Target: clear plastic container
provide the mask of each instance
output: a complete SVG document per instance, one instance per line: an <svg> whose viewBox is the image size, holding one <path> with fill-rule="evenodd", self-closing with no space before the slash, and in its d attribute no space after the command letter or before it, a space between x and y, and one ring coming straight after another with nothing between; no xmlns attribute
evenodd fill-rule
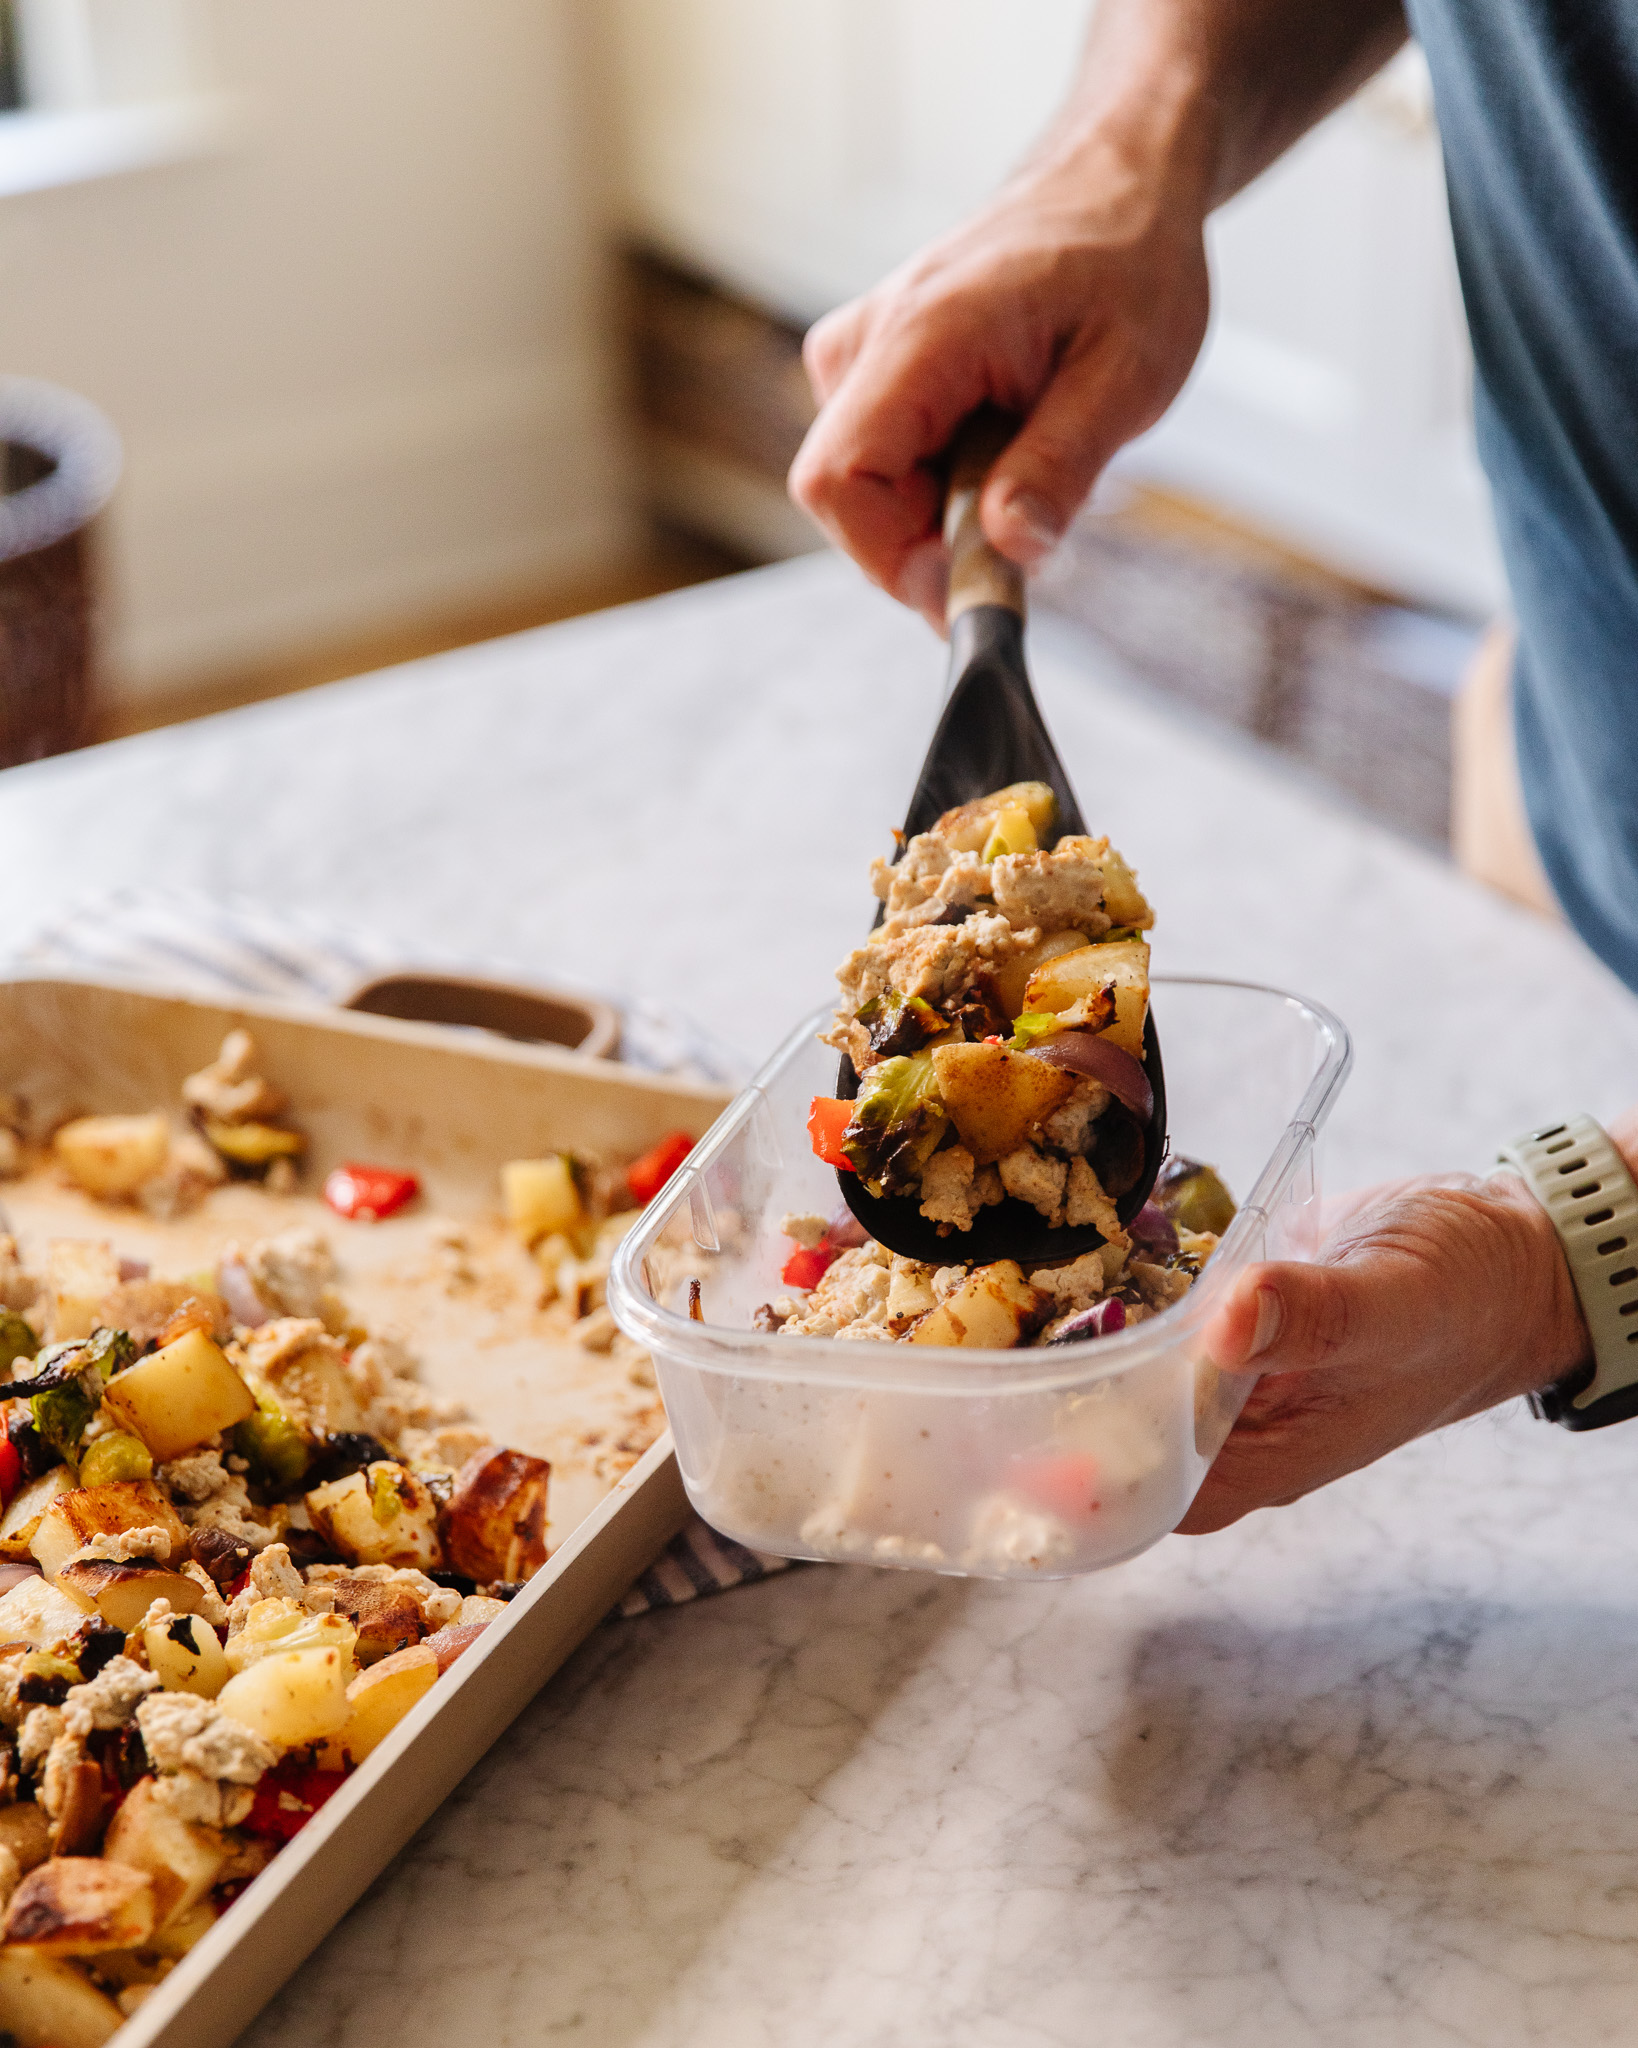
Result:
<svg viewBox="0 0 1638 2048"><path fill-rule="evenodd" d="M1319 1135L1351 1064L1346 1029L1319 1006L1262 986L1158 976L1154 1004L1165 1053L1172 1148L1215 1165L1242 1207L1194 1290L1176 1307L1121 1334L1074 1345L1007 1351L781 1336L752 1328L755 1309L787 1292L779 1272L792 1247L779 1228L788 1211L831 1213L839 1206L834 1174L811 1154L805 1123L811 1097L833 1091L836 1055L815 1040L826 1016L810 1018L727 1110L618 1251L608 1297L620 1327L651 1350L690 1500L712 1527L752 1547L785 1555L1003 1578L1076 1575L1123 1561L1150 1546L1180 1521L1244 1401L1254 1376L1221 1374L1202 1356L1201 1331L1233 1273L1262 1258L1312 1259L1318 1243ZM689 1281L699 1281L702 1321L689 1318Z"/></svg>

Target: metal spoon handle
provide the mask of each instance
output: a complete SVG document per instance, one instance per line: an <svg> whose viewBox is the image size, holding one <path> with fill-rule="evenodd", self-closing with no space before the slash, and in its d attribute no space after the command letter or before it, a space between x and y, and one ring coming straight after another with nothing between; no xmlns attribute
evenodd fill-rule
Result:
<svg viewBox="0 0 1638 2048"><path fill-rule="evenodd" d="M993 407L984 405L964 422L952 443L943 532L950 555L950 578L945 621L951 628L962 615L980 606L994 606L1023 619L1026 613L1024 573L1021 568L994 548L982 533L978 502L991 468L1017 431L1017 420Z"/></svg>

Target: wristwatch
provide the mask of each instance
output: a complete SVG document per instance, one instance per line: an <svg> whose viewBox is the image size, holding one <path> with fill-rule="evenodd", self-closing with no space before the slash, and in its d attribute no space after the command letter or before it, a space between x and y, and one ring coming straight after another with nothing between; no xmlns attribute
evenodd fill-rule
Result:
<svg viewBox="0 0 1638 2048"><path fill-rule="evenodd" d="M1638 1187L1610 1138L1591 1117L1577 1116L1524 1134L1502 1149L1498 1163L1518 1171L1545 1207L1562 1244L1591 1337L1592 1361L1529 1399L1533 1413L1575 1431L1604 1427L1638 1415Z"/></svg>

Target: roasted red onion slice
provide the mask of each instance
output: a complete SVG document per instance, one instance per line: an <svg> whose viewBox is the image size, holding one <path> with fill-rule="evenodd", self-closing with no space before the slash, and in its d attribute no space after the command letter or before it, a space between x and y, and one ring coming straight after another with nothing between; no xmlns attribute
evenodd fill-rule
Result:
<svg viewBox="0 0 1638 2048"><path fill-rule="evenodd" d="M243 1263L237 1260L223 1259L218 1266L217 1289L237 1324L249 1328L259 1327L272 1319L273 1311L260 1295Z"/></svg>
<svg viewBox="0 0 1638 2048"><path fill-rule="evenodd" d="M1153 1115L1153 1094L1147 1075L1139 1062L1104 1038L1071 1028L1028 1049L1028 1054L1075 1074L1096 1080L1146 1125Z"/></svg>
<svg viewBox="0 0 1638 2048"><path fill-rule="evenodd" d="M1117 1296L1098 1302L1076 1314L1054 1332L1047 1342L1052 1345L1083 1341L1118 1333L1126 1327L1126 1314L1123 1302Z"/></svg>
<svg viewBox="0 0 1638 2048"><path fill-rule="evenodd" d="M41 1568L31 1561L27 1563L11 1560L2 1560L0 1564L0 1594L4 1594L26 1579L41 1575Z"/></svg>
<svg viewBox="0 0 1638 2048"><path fill-rule="evenodd" d="M868 1232L844 1205L830 1218L825 1237L825 1245L838 1251L860 1247L869 1242Z"/></svg>
<svg viewBox="0 0 1638 2048"><path fill-rule="evenodd" d="M1179 1250L1179 1238L1173 1222L1152 1201L1145 1204L1129 1226L1130 1233L1135 1242L1159 1256L1166 1256Z"/></svg>

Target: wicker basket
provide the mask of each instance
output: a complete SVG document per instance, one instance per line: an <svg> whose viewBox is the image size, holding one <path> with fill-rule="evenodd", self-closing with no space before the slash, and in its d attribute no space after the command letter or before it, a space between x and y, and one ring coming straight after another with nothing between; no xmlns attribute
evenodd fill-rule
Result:
<svg viewBox="0 0 1638 2048"><path fill-rule="evenodd" d="M111 496L121 468L120 443L111 425L95 407L73 394L31 379L0 377L0 767L33 760L77 746L88 736L93 680L92 574L87 528Z"/></svg>

